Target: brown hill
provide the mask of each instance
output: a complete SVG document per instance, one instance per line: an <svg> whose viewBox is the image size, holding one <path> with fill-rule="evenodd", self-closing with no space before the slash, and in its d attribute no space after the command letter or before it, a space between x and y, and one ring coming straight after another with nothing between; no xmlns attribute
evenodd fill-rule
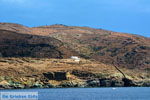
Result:
<svg viewBox="0 0 150 100"><path fill-rule="evenodd" d="M119 66L130 68L141 68L145 69L146 68L150 68L150 39L145 37L134 35L122 33L114 32L100 29L96 29L85 27L72 27L61 25L53 25L51 26L44 26L38 27L39 29L37 30L49 30L50 32L46 32L42 35L44 35L47 33L47 36L53 37L58 39L67 44L76 51L83 57L88 58L92 58L104 63L111 64L113 63L118 65ZM51 30L56 31L52 33L51 32Z"/></svg>
<svg viewBox="0 0 150 100"><path fill-rule="evenodd" d="M48 37L52 37L57 39L71 48L75 51L79 53L82 57L91 59L95 59L101 62L108 64L115 64L118 66L120 66L128 68L132 68L149 69L150 67L150 39L145 37L134 35L109 31L100 29L95 29L87 27L79 27L60 25L42 26L38 27L30 28L18 25L18 27L15 23L15 25L10 24L4 25L4 23L0 25L0 29L2 29L6 28L6 30L9 30L17 32L30 34L35 35L39 35ZM19 30L12 30L12 28L9 28L5 26L13 27L14 28ZM28 30L25 32L26 28Z"/></svg>
<svg viewBox="0 0 150 100"><path fill-rule="evenodd" d="M20 33L27 33L25 34L30 33L31 33L30 28L19 24L9 23L0 23L0 29L3 30L7 30Z"/></svg>
<svg viewBox="0 0 150 100"><path fill-rule="evenodd" d="M54 38L49 37L39 36L27 34L22 34L11 31L5 30L0 30L0 55L3 57L35 57L46 58L66 58L71 56L72 55L78 55L70 49L60 41Z"/></svg>

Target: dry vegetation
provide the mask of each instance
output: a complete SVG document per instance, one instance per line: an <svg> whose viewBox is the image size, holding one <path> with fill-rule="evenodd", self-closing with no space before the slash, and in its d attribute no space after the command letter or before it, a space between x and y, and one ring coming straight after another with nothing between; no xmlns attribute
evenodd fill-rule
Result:
<svg viewBox="0 0 150 100"><path fill-rule="evenodd" d="M37 75L48 72L60 72L60 71L64 72L68 72L72 73L75 71L92 74L96 76L94 77L101 77L99 78L106 77L116 77L121 78L123 77L121 73L116 70L114 66L104 64L99 62L82 59L79 63L71 59L55 59L29 58L0 58L0 76L8 76L21 77L28 76ZM149 78L149 76L145 76L149 74L147 73L136 73L136 71L135 70L131 70L124 68L120 68L126 75L128 77L135 79ZM91 77L83 76L81 74L80 78L89 78Z"/></svg>
<svg viewBox="0 0 150 100"><path fill-rule="evenodd" d="M10 78L16 82L21 82L24 84L31 84L38 82L45 82L43 75L45 73L52 73L63 72L68 73L69 80L57 81L59 80L48 80L48 82L54 85L63 84L70 82L73 83L79 83L84 84L84 80L97 79L101 79L105 78L107 82L109 77L109 79L116 78L120 79L124 76L113 66L118 66L121 71L125 74L127 78L136 81L150 80L150 39L145 37L123 33L114 32L100 29L96 29L87 27L80 27L60 25L43 26L30 28L18 24L4 23L0 23L0 77L0 84L7 84ZM79 63L72 60L69 56L78 56L83 58ZM46 83L39 83L44 84Z"/></svg>

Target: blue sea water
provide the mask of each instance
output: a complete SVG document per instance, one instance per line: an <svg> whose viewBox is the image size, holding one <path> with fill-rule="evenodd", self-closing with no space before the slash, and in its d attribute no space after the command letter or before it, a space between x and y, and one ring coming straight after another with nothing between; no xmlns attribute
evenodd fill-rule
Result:
<svg viewBox="0 0 150 100"><path fill-rule="evenodd" d="M67 88L49 89L30 89L12 90L0 90L0 92L38 92L38 100L150 100L150 88L146 87L134 87L130 88Z"/></svg>

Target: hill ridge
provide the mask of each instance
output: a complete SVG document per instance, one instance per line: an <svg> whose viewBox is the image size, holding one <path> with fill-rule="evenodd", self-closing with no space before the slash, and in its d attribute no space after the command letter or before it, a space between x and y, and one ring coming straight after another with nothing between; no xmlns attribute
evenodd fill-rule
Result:
<svg viewBox="0 0 150 100"><path fill-rule="evenodd" d="M108 64L112 64L112 60L110 59L114 59L115 64L119 64L117 65L120 66L130 68L136 68L145 69L150 68L150 38L131 34L127 34L118 32L114 32L100 29L95 29L88 27L69 26L56 24L57 25L44 26L29 28L31 27L18 26L12 28L16 28L14 29L11 28L12 26L12 23L9 27L9 24L5 25L0 24L0 31L1 29L6 30L8 30L22 34L28 34L42 36L51 37L56 39L60 41L68 47L72 49L80 55L81 57L91 59L95 59L101 62ZM43 27L45 28L40 28ZM17 29L19 30L14 30Z"/></svg>

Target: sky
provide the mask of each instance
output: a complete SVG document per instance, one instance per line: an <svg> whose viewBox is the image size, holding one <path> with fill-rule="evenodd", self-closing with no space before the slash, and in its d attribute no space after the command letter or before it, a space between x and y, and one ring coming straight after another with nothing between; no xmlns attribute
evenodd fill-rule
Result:
<svg viewBox="0 0 150 100"><path fill-rule="evenodd" d="M58 24L62 24L70 26L86 26L94 28L110 30L118 32L122 32L136 34L141 35L146 37L150 37L150 0L0 0L0 22L5 22L22 24L26 26L32 27L46 25Z"/></svg>

